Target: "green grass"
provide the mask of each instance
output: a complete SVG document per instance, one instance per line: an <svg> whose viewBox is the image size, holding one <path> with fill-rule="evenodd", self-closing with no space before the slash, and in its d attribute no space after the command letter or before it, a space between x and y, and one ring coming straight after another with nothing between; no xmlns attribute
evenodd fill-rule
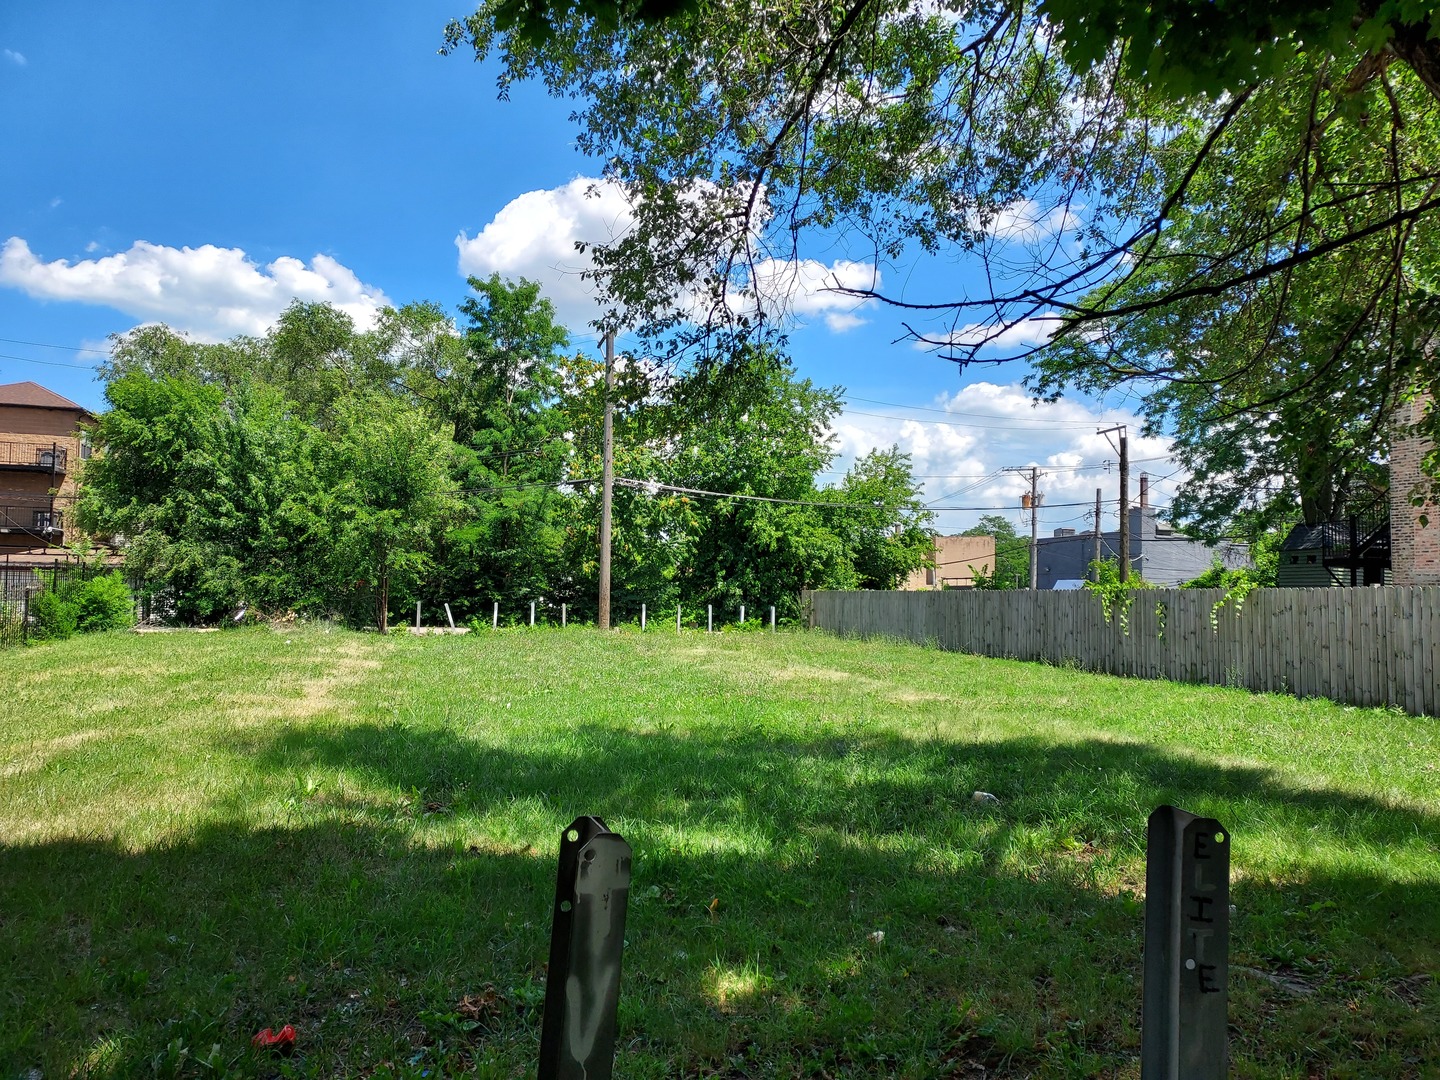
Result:
<svg viewBox="0 0 1440 1080"><path fill-rule="evenodd" d="M349 1076L534 1075L558 831L579 813L600 814L636 851L620 1012L617 1076L1138 1077L1144 823L1163 801L1217 817L1233 832L1231 1042L1234 1077L1433 1077L1440 1058L1440 874L1440 726L1437 721L1228 690L1138 681L817 635L522 632L419 639L296 628L194 635L106 635L0 654L8 690L0 700L0 1076ZM286 1062L254 1056L250 1035L289 1022L299 1029L298 1053ZM975 789L998 795L998 807L972 803Z"/></svg>

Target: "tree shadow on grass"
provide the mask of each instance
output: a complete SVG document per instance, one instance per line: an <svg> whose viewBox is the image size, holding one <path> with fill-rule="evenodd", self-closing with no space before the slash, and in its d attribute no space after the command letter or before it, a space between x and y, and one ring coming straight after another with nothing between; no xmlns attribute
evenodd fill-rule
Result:
<svg viewBox="0 0 1440 1080"><path fill-rule="evenodd" d="M784 739L757 727L728 731L582 727L527 746L492 745L447 727L314 724L231 743L271 775L296 778L292 826L257 830L219 823L174 846L132 853L105 842L66 841L0 850L0 1062L117 1076L168 1068L207 1075L195 1061L217 1043L226 1068L265 1073L244 1047L254 1029L294 1021L302 1030L301 1073L479 1070L505 1076L534 1065L557 831L577 813L601 813L637 853L622 996L620 1075L1137 1076L1144 816L1162 801L1220 817L1235 836L1233 956L1239 966L1281 974L1292 986L1239 973L1232 978L1232 1049L1237 1075L1419 1076L1420 1063L1440 1057L1434 984L1416 978L1435 965L1440 906L1434 817L1356 795L1297 790L1266 770L1224 767L1134 744L1016 739L976 745L878 736ZM998 808L970 801L977 788L999 796Z"/></svg>

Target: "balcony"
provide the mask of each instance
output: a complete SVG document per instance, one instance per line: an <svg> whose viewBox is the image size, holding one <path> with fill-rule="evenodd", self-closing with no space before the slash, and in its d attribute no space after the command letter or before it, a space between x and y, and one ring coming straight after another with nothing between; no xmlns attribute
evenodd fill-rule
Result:
<svg viewBox="0 0 1440 1080"><path fill-rule="evenodd" d="M1323 536L1322 563L1328 567L1349 570L1350 584L1381 584L1384 580L1384 573L1391 566L1391 540L1388 503L1380 501L1339 521L1326 523Z"/></svg>
<svg viewBox="0 0 1440 1080"><path fill-rule="evenodd" d="M35 471L59 474L65 473L68 465L68 450L53 443L17 442L0 442L0 468L14 470Z"/></svg>
<svg viewBox="0 0 1440 1080"><path fill-rule="evenodd" d="M15 533L26 534L56 541L63 533L63 512L51 509L48 505L19 504L15 505L0 505L0 533Z"/></svg>

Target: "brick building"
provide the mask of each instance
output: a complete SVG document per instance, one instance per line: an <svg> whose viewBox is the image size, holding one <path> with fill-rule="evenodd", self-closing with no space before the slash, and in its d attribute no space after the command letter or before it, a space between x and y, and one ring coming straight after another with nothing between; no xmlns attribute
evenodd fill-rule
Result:
<svg viewBox="0 0 1440 1080"><path fill-rule="evenodd" d="M1432 497L1433 479L1422 472L1422 462L1425 454L1434 447L1430 441L1411 434L1398 433L1392 442L1390 462L1390 509L1392 580L1395 585L1440 585L1440 507ZM1402 407L1397 418L1397 427L1401 433L1416 424L1433 404L1428 398L1421 398ZM1417 497L1424 499L1423 505L1415 506L1411 500ZM1424 526L1420 521L1422 515L1429 519Z"/></svg>
<svg viewBox="0 0 1440 1080"><path fill-rule="evenodd" d="M0 384L0 566L16 567L50 565L57 555L64 555L68 521L76 492L76 474L80 461L90 455L86 427L95 419L87 410L34 382Z"/></svg>

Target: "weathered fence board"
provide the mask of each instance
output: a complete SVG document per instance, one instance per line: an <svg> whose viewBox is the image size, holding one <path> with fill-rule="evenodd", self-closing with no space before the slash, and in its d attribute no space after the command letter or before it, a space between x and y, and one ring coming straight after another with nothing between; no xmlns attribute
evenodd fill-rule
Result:
<svg viewBox="0 0 1440 1080"><path fill-rule="evenodd" d="M1099 598L1085 591L814 592L806 594L811 625L844 635L893 637L979 655L1075 664L1094 671L1325 697L1360 706L1397 706L1414 715L1440 715L1440 587L1388 587L1267 589L1253 591L1238 611L1232 602L1214 610L1225 594L1220 590L1157 590L1137 594L1128 614L1128 634L1122 630L1119 617L1106 621Z"/></svg>

